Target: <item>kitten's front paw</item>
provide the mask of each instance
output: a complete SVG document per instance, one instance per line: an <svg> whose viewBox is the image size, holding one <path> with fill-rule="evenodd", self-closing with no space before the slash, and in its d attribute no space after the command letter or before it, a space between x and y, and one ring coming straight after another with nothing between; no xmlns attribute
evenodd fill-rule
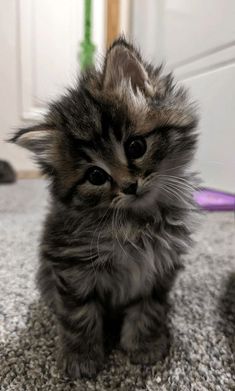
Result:
<svg viewBox="0 0 235 391"><path fill-rule="evenodd" d="M59 362L59 366L62 370L69 378L74 379L85 377L87 378L91 378L95 377L97 373L100 369L102 365L102 361L103 361L101 357L95 359L91 358L87 355L80 355L76 353L71 353L71 352L64 355L60 354ZM91 356L92 358L92 353Z"/></svg>
<svg viewBox="0 0 235 391"><path fill-rule="evenodd" d="M136 347L137 348L133 350L128 352L129 357L131 363L135 364L152 365L166 357L169 347L169 343L168 338L164 335L163 335L156 340L151 343L145 343L147 344L142 343L141 345Z"/></svg>

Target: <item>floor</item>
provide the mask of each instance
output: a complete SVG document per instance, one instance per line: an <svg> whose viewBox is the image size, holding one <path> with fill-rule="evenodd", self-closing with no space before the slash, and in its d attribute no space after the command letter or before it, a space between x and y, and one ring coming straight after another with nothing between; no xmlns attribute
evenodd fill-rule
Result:
<svg viewBox="0 0 235 391"><path fill-rule="evenodd" d="M94 381L81 381L71 382L58 371L55 363L57 335L55 325L51 315L41 302L34 281L37 264L37 247L44 215L46 211L47 195L45 181L39 180L21 180L17 184L0 187L0 362L0 377L1 391L20 390L34 391L41 390L65 391L74 390L84 391L88 390L163 391L204 391L213 390L220 391L235 390L235 221L233 213L213 213L205 216L197 236L197 245L186 260L186 267L177 280L171 295L170 327L172 336L172 345L169 354L165 361L150 367L133 366L119 350L114 351L108 359L103 370Z"/></svg>

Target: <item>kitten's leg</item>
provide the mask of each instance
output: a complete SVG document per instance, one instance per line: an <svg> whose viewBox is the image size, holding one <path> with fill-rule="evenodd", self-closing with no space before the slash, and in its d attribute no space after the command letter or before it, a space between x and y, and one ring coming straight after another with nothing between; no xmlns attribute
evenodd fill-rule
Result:
<svg viewBox="0 0 235 391"><path fill-rule="evenodd" d="M68 306L66 309L66 298L64 302L63 310L57 310L57 317L59 321L59 327L62 345L62 346L59 356L59 364L69 377L73 378L84 377L94 377L102 365L104 355L103 351L102 310L96 301L87 301L87 303L78 304L68 301Z"/></svg>
<svg viewBox="0 0 235 391"><path fill-rule="evenodd" d="M168 348L168 333L165 324L165 319L166 315L164 306L151 298L142 300L137 304L133 305L126 310L124 321L121 334L121 346L129 355L132 363L148 364L152 364L161 359L166 355Z"/></svg>

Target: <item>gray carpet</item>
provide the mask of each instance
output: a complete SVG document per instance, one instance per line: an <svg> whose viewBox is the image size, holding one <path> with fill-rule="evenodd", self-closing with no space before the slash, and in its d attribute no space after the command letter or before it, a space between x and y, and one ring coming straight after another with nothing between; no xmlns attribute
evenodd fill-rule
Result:
<svg viewBox="0 0 235 391"><path fill-rule="evenodd" d="M220 391L235 390L235 263L234 259L235 249L235 225L233 213L210 214L205 217L197 237L198 244L187 259L186 269L180 275L171 294L170 326L172 337L171 351L165 361L152 367L145 367L130 365L127 358L117 349L108 358L104 368L95 381L83 381L71 382L58 371L55 363L57 335L52 316L40 302L34 281L37 264L37 246L46 205L47 196L44 182L39 180L20 181L17 185L0 186L0 363L0 387L1 391L20 390L34 391L39 390L115 390L204 391L213 390Z"/></svg>

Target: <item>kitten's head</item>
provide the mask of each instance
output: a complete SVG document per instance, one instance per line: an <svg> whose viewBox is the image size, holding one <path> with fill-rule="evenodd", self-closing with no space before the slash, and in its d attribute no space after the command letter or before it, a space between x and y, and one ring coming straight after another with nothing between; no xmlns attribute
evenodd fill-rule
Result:
<svg viewBox="0 0 235 391"><path fill-rule="evenodd" d="M92 69L84 73L76 88L70 90L58 101L51 104L44 122L33 127L21 130L13 137L12 141L34 152L43 172L49 176L52 182L51 190L54 197L64 204L76 209L85 206L99 208L129 208L136 211L150 209L157 200L165 201L169 194L166 187L167 179L182 175L192 159L196 141L195 129L197 121L192 106L188 103L186 93L182 88L176 88L170 75L162 76L160 67L156 69L142 60L138 51L121 37L108 50L102 72Z"/></svg>

